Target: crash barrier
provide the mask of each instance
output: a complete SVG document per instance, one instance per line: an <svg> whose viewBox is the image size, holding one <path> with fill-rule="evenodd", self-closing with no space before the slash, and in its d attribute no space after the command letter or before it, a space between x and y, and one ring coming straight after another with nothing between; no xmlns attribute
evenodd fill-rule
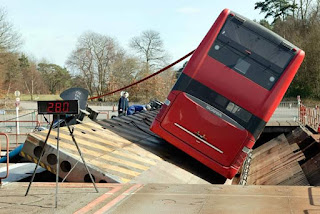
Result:
<svg viewBox="0 0 320 214"><path fill-rule="evenodd" d="M111 111L99 111L100 118L100 120L102 115L103 119L110 119L110 112L113 112Z"/></svg>
<svg viewBox="0 0 320 214"><path fill-rule="evenodd" d="M33 109L27 109L19 110L17 113L16 109L1 109L0 112L0 132L7 134L9 136L10 142L13 145L9 145L9 149L11 150L17 147L20 143L24 142L25 138L26 135L31 132L37 127L42 126L46 123L44 119L43 120L39 119L37 112L37 110Z"/></svg>
<svg viewBox="0 0 320 214"><path fill-rule="evenodd" d="M299 121L303 126L307 126L313 129L314 131L319 133L320 129L319 130L320 118L320 109L318 106L312 107L308 107L302 104L300 101L298 110L299 112Z"/></svg>
<svg viewBox="0 0 320 214"><path fill-rule="evenodd" d="M278 108L297 108L298 106L298 102L296 101L283 101L279 104Z"/></svg>
<svg viewBox="0 0 320 214"><path fill-rule="evenodd" d="M6 141L6 155L7 159L6 164L6 175L1 177L0 178L0 185L3 178L4 179L8 177L9 175L9 139L8 135L4 133L0 133L0 136L4 136ZM2 144L0 140L0 151L2 151L2 149L1 144ZM1 155L0 153L0 157L1 159Z"/></svg>
<svg viewBox="0 0 320 214"><path fill-rule="evenodd" d="M10 137L11 141L15 140L15 144L13 145L9 145L9 149L11 150L19 146L19 143L24 141L25 137L20 138L20 136L25 136L27 135L35 129L35 127L39 127L40 126L40 122L36 120L29 121L17 120L3 120L5 121L0 121L1 126L0 126L3 130L4 129L2 133L4 133L8 136Z"/></svg>

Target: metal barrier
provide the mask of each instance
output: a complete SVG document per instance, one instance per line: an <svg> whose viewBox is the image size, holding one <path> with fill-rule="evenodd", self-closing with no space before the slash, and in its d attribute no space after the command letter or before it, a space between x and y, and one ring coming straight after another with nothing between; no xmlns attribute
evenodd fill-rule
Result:
<svg viewBox="0 0 320 214"><path fill-rule="evenodd" d="M105 113L106 117L102 119L110 119L110 115L109 111L99 111L99 115L104 115Z"/></svg>
<svg viewBox="0 0 320 214"><path fill-rule="evenodd" d="M6 155L7 159L6 166L7 169L6 176L0 177L0 185L3 178L4 179L8 177L9 175L9 139L8 135L4 133L0 133L0 135L5 136L6 140L6 147L7 147L6 151ZM2 151L1 144L1 140L0 143L0 151ZM1 153L0 156L1 158Z"/></svg>
<svg viewBox="0 0 320 214"><path fill-rule="evenodd" d="M0 132L5 133L9 136L10 142L14 143L15 140L15 146L13 145L8 148L13 149L18 146L19 143L24 142L25 139L24 139L19 136L22 136L26 135L32 131L35 127L40 125L40 123L36 117L37 117L37 110L33 109L24 109L17 112L16 109L2 109L0 112Z"/></svg>
<svg viewBox="0 0 320 214"><path fill-rule="evenodd" d="M36 120L32 121L14 120L7 120L3 121L0 121L0 124L4 124L5 125L0 127L13 128L15 128L15 133L9 132L11 131L6 131L5 134L7 134L9 136L15 136L15 138L16 148L18 145L18 137L21 136L29 134L29 132L21 133L20 132L21 129L20 128L30 128L35 129L33 128L38 127L40 126L40 122ZM25 123L31 123L31 126L20 126L20 124L24 124ZM19 132L17 127L19 122L19 130ZM8 124L9 122L9 126ZM13 125L14 124L16 125Z"/></svg>
<svg viewBox="0 0 320 214"><path fill-rule="evenodd" d="M299 111L298 116L299 121L303 126L307 126L313 129L314 131L319 133L320 129L319 130L320 120L320 109L318 106L314 107L308 107L302 104L302 103L300 100L298 111Z"/></svg>
<svg viewBox="0 0 320 214"><path fill-rule="evenodd" d="M298 102L296 101L283 101L279 104L278 108L294 108L298 107Z"/></svg>

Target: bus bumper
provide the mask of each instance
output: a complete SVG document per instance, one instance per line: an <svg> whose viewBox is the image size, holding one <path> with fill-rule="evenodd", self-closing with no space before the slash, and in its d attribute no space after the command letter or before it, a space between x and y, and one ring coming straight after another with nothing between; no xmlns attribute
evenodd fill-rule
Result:
<svg viewBox="0 0 320 214"><path fill-rule="evenodd" d="M168 142L197 160L202 163L216 172L229 179L233 178L237 173L238 172L240 167L230 166L224 166L215 161L197 150L192 147L180 139L168 132L164 129L161 126L159 121L155 119L152 124L150 128L150 130L161 137Z"/></svg>

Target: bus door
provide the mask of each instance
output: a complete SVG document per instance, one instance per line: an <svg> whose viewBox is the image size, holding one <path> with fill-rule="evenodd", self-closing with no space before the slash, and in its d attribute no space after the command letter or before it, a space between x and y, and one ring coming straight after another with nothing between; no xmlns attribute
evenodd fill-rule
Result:
<svg viewBox="0 0 320 214"><path fill-rule="evenodd" d="M248 132L231 118L216 108L189 94L181 92L176 98L172 104L170 110L163 120L161 124L162 127L175 136L203 154L225 166L230 166L235 157L242 148L244 142L248 136ZM237 107L230 102L228 108L231 111L237 111ZM217 94L216 99L217 102L224 102L223 97Z"/></svg>

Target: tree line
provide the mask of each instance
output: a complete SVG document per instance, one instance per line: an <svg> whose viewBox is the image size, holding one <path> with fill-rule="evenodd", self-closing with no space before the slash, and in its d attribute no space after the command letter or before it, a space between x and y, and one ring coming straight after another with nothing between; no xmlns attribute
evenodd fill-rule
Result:
<svg viewBox="0 0 320 214"><path fill-rule="evenodd" d="M300 94L304 98L320 99L320 62L319 58L320 54L320 10L320 0L267 0L263 1L255 2L255 9L260 10L261 13L265 15L264 19L259 21L261 24L270 29L305 51L306 55L304 60L301 66L287 92L285 97L295 97Z"/></svg>
<svg viewBox="0 0 320 214"><path fill-rule="evenodd" d="M81 87L86 88L91 96L100 95L130 84L151 74L168 64L169 58L159 33L152 30L145 31L131 39L129 44L130 52L125 49L112 37L94 32L85 32L78 39L76 46L69 56L64 67L45 61L38 62L25 54L18 51L22 44L21 36L7 20L5 11L0 9L0 98L5 97L17 90L25 94L29 94L32 100L35 94L58 94L69 87ZM320 19L319 14L320 0L264 0L255 3L255 9L260 11L265 17L257 22L275 32L305 51L306 55L305 59L287 92L286 97L294 97L299 95L303 97L320 99L320 64L318 59L320 54ZM175 72L172 69L164 73L128 89L130 101L141 102L146 102L151 98L164 99L168 93L182 69ZM104 99L111 102L119 98L119 93Z"/></svg>
<svg viewBox="0 0 320 214"><path fill-rule="evenodd" d="M0 78L0 98L7 97L15 91L18 90L25 94L29 94L31 99L34 100L34 95L45 94L58 94L70 87L79 87L86 88L91 96L101 95L137 81L153 73L167 64L169 58L167 53L164 48L163 42L158 32L151 30L145 31L130 40L130 45L131 53L124 49L114 38L94 32L85 32L78 39L76 46L67 59L65 67L62 67L44 60L38 62L25 54L18 51L22 44L21 39L21 35L15 31L12 24L6 20L6 12L1 8L0 13L0 75L4 78ZM128 89L131 101L140 102L148 102L150 98L164 99L169 92L176 78L175 73L171 70L163 74L159 75L140 84ZM120 93L113 96L101 98L106 101L114 101L119 98Z"/></svg>

